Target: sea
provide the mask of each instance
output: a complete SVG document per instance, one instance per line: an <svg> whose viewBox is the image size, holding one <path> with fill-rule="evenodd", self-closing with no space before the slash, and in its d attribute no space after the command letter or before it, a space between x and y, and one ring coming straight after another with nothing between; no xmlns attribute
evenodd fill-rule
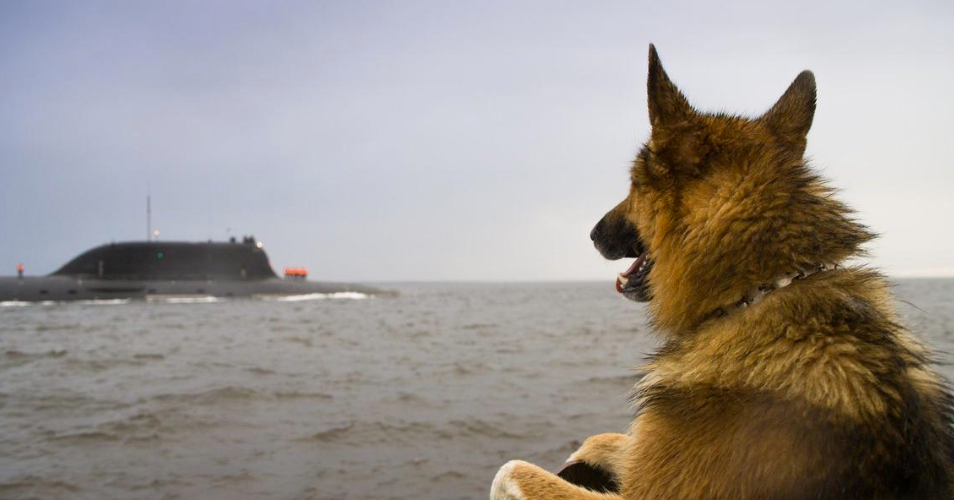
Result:
<svg viewBox="0 0 954 500"><path fill-rule="evenodd" d="M554 471L589 434L625 431L633 413L628 397L641 362L659 344L648 325L644 306L619 298L611 283L391 283L378 286L398 292L381 298L355 294L299 296L286 300L245 300L113 301L86 303L0 304L0 499L416 499L485 499L496 470L509 459L522 458ZM896 280L898 307L910 327L938 350L939 370L954 379L950 353L954 347L954 279Z"/></svg>

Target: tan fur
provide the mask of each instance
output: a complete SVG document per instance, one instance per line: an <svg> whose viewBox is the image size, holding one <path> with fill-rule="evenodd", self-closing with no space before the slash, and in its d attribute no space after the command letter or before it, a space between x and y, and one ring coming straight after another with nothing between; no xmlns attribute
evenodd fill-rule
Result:
<svg viewBox="0 0 954 500"><path fill-rule="evenodd" d="M579 449L567 459L567 463L578 461L583 462L610 472L620 470L625 460L625 453L630 443L630 435L615 433L605 433L592 436L586 439Z"/></svg>
<svg viewBox="0 0 954 500"><path fill-rule="evenodd" d="M501 469L494 481L491 492L491 498L501 500L521 500L536 499L559 500L618 500L618 495L593 492L568 483L557 476L530 463L515 460L507 463Z"/></svg>
<svg viewBox="0 0 954 500"><path fill-rule="evenodd" d="M490 498L553 499L848 499L954 498L954 440L951 429L951 399L940 377L930 369L927 349L899 323L885 279L864 267L841 267L808 275L775 290L776 279L863 254L859 246L873 238L802 159L815 108L815 77L804 71L769 111L758 119L700 113L692 108L666 74L651 47L648 89L652 136L633 164L630 195L605 216L595 237L622 241L631 230L633 248L647 251L653 265L646 281L651 292L650 313L666 344L644 368L646 374L637 386L637 415L627 436L608 434L591 437L571 458L611 472L620 485L618 496L588 492L523 461L497 475L521 496L508 495L496 486Z"/></svg>

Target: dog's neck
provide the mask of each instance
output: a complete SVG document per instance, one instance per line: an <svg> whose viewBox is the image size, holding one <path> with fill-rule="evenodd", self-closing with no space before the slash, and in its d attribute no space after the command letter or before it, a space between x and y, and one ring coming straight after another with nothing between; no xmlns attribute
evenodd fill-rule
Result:
<svg viewBox="0 0 954 500"><path fill-rule="evenodd" d="M718 308L708 315L708 319L722 318L749 307L759 302L771 293L779 289L784 288L797 281L802 280L811 276L838 268L839 264L827 264L823 263L808 268L785 274L775 279L768 283L755 287L747 293L738 301Z"/></svg>

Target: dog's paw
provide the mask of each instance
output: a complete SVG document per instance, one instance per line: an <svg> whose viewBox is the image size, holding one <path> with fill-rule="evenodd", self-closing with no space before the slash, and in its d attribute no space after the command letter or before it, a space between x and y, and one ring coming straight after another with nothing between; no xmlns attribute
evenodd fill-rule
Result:
<svg viewBox="0 0 954 500"><path fill-rule="evenodd" d="M494 478L490 494L490 500L526 500L515 477L515 471L520 467L530 466L529 463L519 460L511 460L501 467Z"/></svg>

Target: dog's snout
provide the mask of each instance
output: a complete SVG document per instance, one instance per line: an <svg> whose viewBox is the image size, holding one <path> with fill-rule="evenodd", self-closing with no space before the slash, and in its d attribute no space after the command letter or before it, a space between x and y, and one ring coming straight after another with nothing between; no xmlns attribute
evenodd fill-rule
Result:
<svg viewBox="0 0 954 500"><path fill-rule="evenodd" d="M603 223L601 219L592 229L590 233L590 237L591 241L596 242L600 234Z"/></svg>
<svg viewBox="0 0 954 500"><path fill-rule="evenodd" d="M590 233L590 237L596 248L605 258L612 260L627 257L636 257L641 252L636 250L640 245L639 237L633 225L613 211L609 211L593 228Z"/></svg>

